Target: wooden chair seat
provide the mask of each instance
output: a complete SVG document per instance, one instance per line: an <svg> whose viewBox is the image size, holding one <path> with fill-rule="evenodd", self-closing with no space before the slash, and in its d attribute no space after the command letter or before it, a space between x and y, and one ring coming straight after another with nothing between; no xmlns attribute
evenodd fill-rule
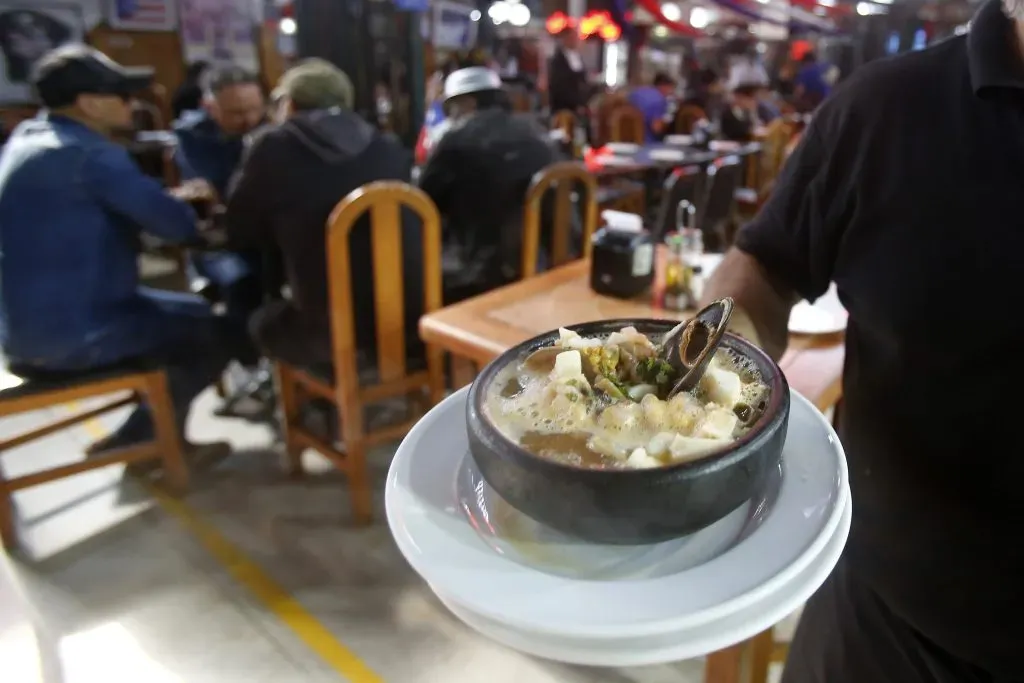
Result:
<svg viewBox="0 0 1024 683"><path fill-rule="evenodd" d="M80 412L70 417L58 419L40 428L0 441L0 453L39 439L122 407L144 402L150 408L156 438L150 441L85 460L7 479L0 468L0 537L5 547L12 548L16 543L12 495L16 491L108 465L162 458L165 483L172 492L181 493L187 488L188 478L183 446L178 430L165 372L157 366L146 370L143 362L83 373L31 373L27 378L15 374L24 381L0 392L0 418L69 404L121 392L129 392L128 396L111 400L99 407Z"/></svg>

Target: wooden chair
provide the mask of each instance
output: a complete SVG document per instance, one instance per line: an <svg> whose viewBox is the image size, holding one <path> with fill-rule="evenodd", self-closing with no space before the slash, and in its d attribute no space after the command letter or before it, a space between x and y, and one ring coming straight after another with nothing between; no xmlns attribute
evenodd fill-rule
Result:
<svg viewBox="0 0 1024 683"><path fill-rule="evenodd" d="M673 123L673 133L687 135L692 133L696 123L701 120L708 118L706 113L701 107L691 104L681 105L675 116Z"/></svg>
<svg viewBox="0 0 1024 683"><path fill-rule="evenodd" d="M0 538L5 548L13 548L16 543L12 494L19 490L110 465L156 459L163 460L164 482L173 493L183 493L188 486L188 474L172 401L168 390L166 374L162 369L99 372L65 379L52 378L23 380L19 385L0 391L0 418L6 417L127 391L129 395L27 432L0 442L0 453L31 442L125 406L144 402L149 407L156 435L152 441L121 449L93 458L7 479L0 469Z"/></svg>
<svg viewBox="0 0 1024 683"><path fill-rule="evenodd" d="M350 193L333 211L328 221L327 247L333 366L329 376L279 361L277 367L285 446L292 473L302 473L301 455L305 447L317 450L348 476L354 516L358 523L369 522L372 517L372 498L366 465L367 448L402 437L418 419L418 414L400 424L369 430L364 423L364 406L390 398L408 396L417 414L442 399L445 388L442 350L427 346L426 370L411 371L406 362L406 343L401 209L412 209L422 221L424 312L434 311L442 306L440 217L433 202L420 190L402 182L384 181L371 183ZM370 212L376 333L376 378L371 384L360 381L353 309L349 236L358 219ZM311 398L326 399L337 408L344 446L339 448L303 427L300 415L305 402Z"/></svg>
<svg viewBox="0 0 1024 683"><path fill-rule="evenodd" d="M574 134L577 122L574 112L567 110L559 110L553 114L551 124L551 130L560 130L565 134L567 142L571 144L574 138Z"/></svg>
<svg viewBox="0 0 1024 683"><path fill-rule="evenodd" d="M643 114L636 108L628 104L619 106L610 114L610 141L628 143L643 144L645 140L645 127Z"/></svg>
<svg viewBox="0 0 1024 683"><path fill-rule="evenodd" d="M618 178L598 187L598 197L597 202L600 210L608 209L645 216L647 188L643 183L622 178Z"/></svg>
<svg viewBox="0 0 1024 683"><path fill-rule="evenodd" d="M575 185L583 185L586 196L583 200L582 220L582 239L583 257L589 257L592 236L598 224L597 185L596 179L581 162L561 162L549 166L535 174L527 193L522 246L521 278L525 279L536 274L541 229L542 201L550 189L555 191L551 256L552 265L556 267L571 261L572 194Z"/></svg>

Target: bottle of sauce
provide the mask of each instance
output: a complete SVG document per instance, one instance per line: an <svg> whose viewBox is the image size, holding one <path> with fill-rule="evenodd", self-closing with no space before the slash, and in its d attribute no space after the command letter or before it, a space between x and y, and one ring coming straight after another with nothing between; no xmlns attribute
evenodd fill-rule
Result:
<svg viewBox="0 0 1024 683"><path fill-rule="evenodd" d="M684 258L685 244L681 233L675 232L670 234L666 237L667 255L665 269L663 297L663 307L668 310L680 312L689 309L692 305L690 294L690 274Z"/></svg>

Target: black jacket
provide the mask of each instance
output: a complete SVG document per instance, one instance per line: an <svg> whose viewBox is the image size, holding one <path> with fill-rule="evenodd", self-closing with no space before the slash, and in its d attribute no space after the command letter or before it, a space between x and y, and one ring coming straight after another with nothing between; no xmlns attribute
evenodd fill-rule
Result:
<svg viewBox="0 0 1024 683"><path fill-rule="evenodd" d="M585 71L574 71L571 66L562 49L556 49L548 64L548 100L551 111L554 112L565 109L575 111L587 104L589 97L587 78Z"/></svg>
<svg viewBox="0 0 1024 683"><path fill-rule="evenodd" d="M255 136L229 194L225 216L229 245L235 248L259 247L280 250L292 296L291 305L296 309L307 333L328 334L329 309L326 251L326 222L334 207L353 190L375 180L408 180L412 156L393 140L383 136L352 112L333 109L299 113L281 125L271 126ZM374 337L373 278L369 223L365 217L352 231L350 240L351 270L358 347L371 350ZM416 320L422 310L422 253L419 226L411 220L405 220L404 248L407 326L415 336Z"/></svg>
<svg viewBox="0 0 1024 683"><path fill-rule="evenodd" d="M556 160L557 154L542 130L530 120L497 108L482 111L454 124L436 145L423 170L418 184L435 202L444 220L444 279L447 301L453 301L512 281L518 277L524 201L525 195L534 174Z"/></svg>

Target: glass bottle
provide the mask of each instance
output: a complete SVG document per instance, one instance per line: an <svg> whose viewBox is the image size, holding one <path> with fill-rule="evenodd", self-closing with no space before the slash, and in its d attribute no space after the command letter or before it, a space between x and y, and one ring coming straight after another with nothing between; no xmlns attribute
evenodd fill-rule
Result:
<svg viewBox="0 0 1024 683"><path fill-rule="evenodd" d="M676 232L670 234L666 237L667 255L665 265L664 287L663 294L663 307L668 310L677 311L684 311L691 307L692 303L690 293L690 273L684 257L685 249L685 242L681 233Z"/></svg>

